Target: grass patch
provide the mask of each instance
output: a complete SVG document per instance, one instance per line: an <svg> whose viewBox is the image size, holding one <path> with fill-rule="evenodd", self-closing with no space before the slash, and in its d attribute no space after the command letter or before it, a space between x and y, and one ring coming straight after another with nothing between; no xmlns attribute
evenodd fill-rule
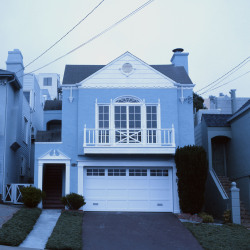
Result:
<svg viewBox="0 0 250 250"><path fill-rule="evenodd" d="M0 245L17 246L23 242L23 241L27 236L33 228L35 224L41 213L41 209L37 208L23 208L18 211L18 212L14 214L12 218L4 224L0 230Z"/></svg>
<svg viewBox="0 0 250 250"><path fill-rule="evenodd" d="M239 249L243 250L250 249L250 231L242 226L233 224L218 226L220 225L205 224L183 223L185 227L189 229L199 242L204 249L210 250Z"/></svg>
<svg viewBox="0 0 250 250"><path fill-rule="evenodd" d="M55 227L46 245L47 250L48 249L52 249L69 250L71 249L78 250L82 249L82 227L83 213L78 211L64 211L59 218Z"/></svg>

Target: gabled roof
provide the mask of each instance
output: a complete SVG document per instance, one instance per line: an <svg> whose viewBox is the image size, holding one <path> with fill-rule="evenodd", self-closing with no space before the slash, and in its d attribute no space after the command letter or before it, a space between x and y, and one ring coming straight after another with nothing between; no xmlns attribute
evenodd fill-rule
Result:
<svg viewBox="0 0 250 250"><path fill-rule="evenodd" d="M240 107L242 108L240 108L230 117L228 121L231 121L232 120L247 110L250 109L250 98L245 104Z"/></svg>
<svg viewBox="0 0 250 250"><path fill-rule="evenodd" d="M60 100L46 100L44 108L45 112L47 110L62 110L62 101Z"/></svg>
<svg viewBox="0 0 250 250"><path fill-rule="evenodd" d="M19 89L23 87L22 86L15 73L13 72L1 69L0 70L0 77L3 76L11 77L15 78L15 82L14 80L12 83L15 87L15 88Z"/></svg>
<svg viewBox="0 0 250 250"><path fill-rule="evenodd" d="M205 122L207 126L208 127L230 127L230 123L229 125L228 120L232 115L230 114L203 114L202 116L202 120L203 118Z"/></svg>
<svg viewBox="0 0 250 250"><path fill-rule="evenodd" d="M106 66L107 65L66 65L65 68L63 80L63 84L75 84L80 82L93 74L102 68ZM149 65L153 68L169 78L178 83L185 84L193 84L191 80L185 70L184 67L180 66L175 66L171 64L172 65Z"/></svg>

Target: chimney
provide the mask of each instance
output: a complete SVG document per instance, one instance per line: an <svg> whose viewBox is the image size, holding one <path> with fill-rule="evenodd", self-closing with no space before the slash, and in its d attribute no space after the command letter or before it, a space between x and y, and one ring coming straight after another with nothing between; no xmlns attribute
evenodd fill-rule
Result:
<svg viewBox="0 0 250 250"><path fill-rule="evenodd" d="M174 52L173 57L172 55L171 61L174 66L183 66L185 69L188 75L188 57L189 53L183 53L184 49L180 48L177 48L171 51Z"/></svg>
<svg viewBox="0 0 250 250"><path fill-rule="evenodd" d="M21 51L18 49L14 49L13 51L9 51L8 53L8 57L6 63L6 69L9 71L16 73L17 76L22 85L23 85L23 77L19 77L23 75L24 71L23 61L23 57Z"/></svg>
<svg viewBox="0 0 250 250"><path fill-rule="evenodd" d="M229 92L231 95L231 104L232 114L234 114L237 110L236 95L236 89L231 89L231 91Z"/></svg>

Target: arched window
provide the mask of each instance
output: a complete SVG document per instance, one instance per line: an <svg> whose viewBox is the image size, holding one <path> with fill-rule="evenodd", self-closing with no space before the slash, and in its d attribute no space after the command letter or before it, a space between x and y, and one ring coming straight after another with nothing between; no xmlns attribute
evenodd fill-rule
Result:
<svg viewBox="0 0 250 250"><path fill-rule="evenodd" d="M142 100L137 97L133 96L123 96L116 98L114 101L114 103L142 103Z"/></svg>

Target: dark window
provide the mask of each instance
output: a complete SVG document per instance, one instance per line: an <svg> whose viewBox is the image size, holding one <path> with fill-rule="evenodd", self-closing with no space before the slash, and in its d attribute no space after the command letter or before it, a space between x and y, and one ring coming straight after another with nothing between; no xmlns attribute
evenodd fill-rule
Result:
<svg viewBox="0 0 250 250"><path fill-rule="evenodd" d="M129 176L147 176L147 169L129 169Z"/></svg>
<svg viewBox="0 0 250 250"><path fill-rule="evenodd" d="M93 169L87 169L87 176L105 176L105 169L102 169L97 168Z"/></svg>
<svg viewBox="0 0 250 250"><path fill-rule="evenodd" d="M151 169L150 172L150 176L168 176L168 170L164 169Z"/></svg>
<svg viewBox="0 0 250 250"><path fill-rule="evenodd" d="M126 169L108 169L108 176L126 176Z"/></svg>
<svg viewBox="0 0 250 250"><path fill-rule="evenodd" d="M52 78L51 77L47 77L43 79L43 86L52 86Z"/></svg>

